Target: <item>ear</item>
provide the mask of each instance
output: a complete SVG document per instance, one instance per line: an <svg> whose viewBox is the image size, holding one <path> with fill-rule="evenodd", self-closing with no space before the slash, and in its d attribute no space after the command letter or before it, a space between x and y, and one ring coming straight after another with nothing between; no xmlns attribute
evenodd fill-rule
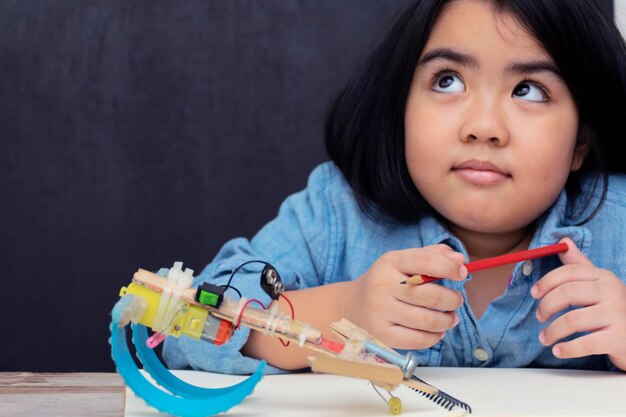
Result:
<svg viewBox="0 0 626 417"><path fill-rule="evenodd" d="M578 171L581 167L590 149L590 144L588 140L584 140L583 142L577 145L574 151L571 168L572 172Z"/></svg>

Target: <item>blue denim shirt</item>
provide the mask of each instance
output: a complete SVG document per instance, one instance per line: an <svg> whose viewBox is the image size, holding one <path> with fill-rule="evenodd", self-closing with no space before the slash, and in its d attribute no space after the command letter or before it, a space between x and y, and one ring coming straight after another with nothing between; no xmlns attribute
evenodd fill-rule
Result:
<svg viewBox="0 0 626 417"><path fill-rule="evenodd" d="M375 221L361 211L350 188L334 164L326 163L316 168L310 176L307 188L287 198L275 219L262 228L252 240L237 238L226 243L213 260L193 282L197 286L202 280L224 285L233 270L245 261L256 259L271 262L279 272L288 291L359 278L384 252L408 248L418 248L443 242L467 256L466 250L462 243L434 218L425 218L417 224L405 225ZM614 369L605 354L575 359L558 359L552 355L550 347L543 346L538 340L539 332L547 325L536 320L535 313L538 303L529 293L530 287L549 271L561 265L557 255L515 264L510 282L504 293L490 304L479 320L466 303L458 311L460 323L448 332L440 342L428 349L416 351L420 366L515 367L550 367L588 369ZM582 226L568 226L562 221L566 200L565 192L561 194L553 206L538 221L530 248L556 243L563 236L569 236L596 266L610 270L626 281L626 175L610 176L609 190L602 210L589 222ZM252 373L260 361L241 355L240 350L249 336L249 329L236 330L231 340L221 347L188 338L167 338L162 354L170 368L192 368L218 372L239 374ZM252 264L236 274L231 283L247 297L259 299L266 305L271 301L259 286L262 264ZM463 283L441 279L440 284L465 294ZM267 367L269 373L284 372L274 367Z"/></svg>

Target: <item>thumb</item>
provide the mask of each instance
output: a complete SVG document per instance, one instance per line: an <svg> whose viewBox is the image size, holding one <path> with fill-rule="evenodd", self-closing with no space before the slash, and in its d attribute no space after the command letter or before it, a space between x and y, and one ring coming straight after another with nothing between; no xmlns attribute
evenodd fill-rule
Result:
<svg viewBox="0 0 626 417"><path fill-rule="evenodd" d="M559 243L566 243L568 247L568 250L564 252L557 254L564 265L571 264L584 264L591 265L592 263L577 247L573 241L570 238L566 237L560 240Z"/></svg>

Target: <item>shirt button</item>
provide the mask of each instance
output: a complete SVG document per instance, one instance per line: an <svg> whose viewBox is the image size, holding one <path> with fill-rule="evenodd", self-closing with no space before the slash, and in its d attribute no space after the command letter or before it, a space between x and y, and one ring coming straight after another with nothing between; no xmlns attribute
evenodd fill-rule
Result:
<svg viewBox="0 0 626 417"><path fill-rule="evenodd" d="M485 350L482 348L476 348L473 352L473 356L478 360L482 362L483 362L489 359L489 355L486 350Z"/></svg>
<svg viewBox="0 0 626 417"><path fill-rule="evenodd" d="M528 260L524 262L522 266L522 271L523 275L528 276L530 275L533 269L532 261Z"/></svg>

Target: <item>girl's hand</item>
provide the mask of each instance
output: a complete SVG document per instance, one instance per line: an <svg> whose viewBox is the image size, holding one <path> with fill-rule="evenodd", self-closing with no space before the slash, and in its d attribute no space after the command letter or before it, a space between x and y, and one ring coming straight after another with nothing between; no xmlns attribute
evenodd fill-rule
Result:
<svg viewBox="0 0 626 417"><path fill-rule="evenodd" d="M453 251L449 246L441 244L422 248L401 250L385 253L373 264L367 272L350 284L348 290L343 295L342 315L391 347L403 349L420 349L427 348L437 343L447 331L458 323L458 317L454 311L464 303L460 293L434 283L418 285L404 285L399 283L413 275L422 274L459 281L467 277L467 269L463 264L465 260L463 254Z"/></svg>
<svg viewBox="0 0 626 417"><path fill-rule="evenodd" d="M564 265L548 273L532 287L531 294L535 299L541 299L536 315L539 322L546 322L556 313L570 306L578 306L583 307L568 312L557 318L540 333L539 340L546 346L551 345L568 336L578 332L592 332L565 343L557 343L552 350L554 355L559 358L574 358L597 354L608 354L613 364L622 370L626 370L626 305L626 285L610 271L598 268L586 258L569 238L565 238L560 241L567 243L569 250L559 255Z"/></svg>

